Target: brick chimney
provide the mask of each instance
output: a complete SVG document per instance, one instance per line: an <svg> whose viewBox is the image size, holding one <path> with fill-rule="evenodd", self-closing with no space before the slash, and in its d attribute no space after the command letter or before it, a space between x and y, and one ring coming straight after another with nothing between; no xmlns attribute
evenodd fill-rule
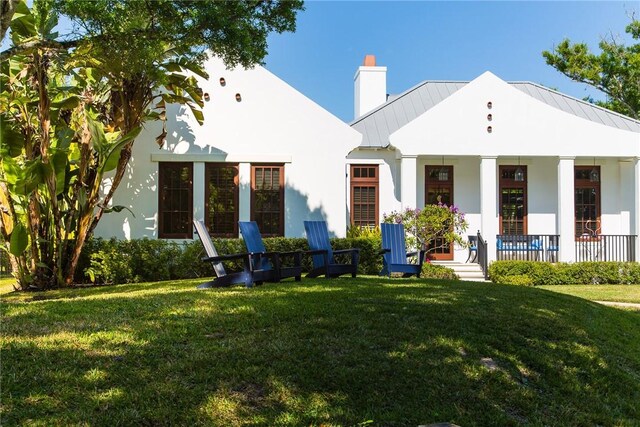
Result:
<svg viewBox="0 0 640 427"><path fill-rule="evenodd" d="M387 67L376 66L376 59L374 55L366 55L364 59L363 65L358 68L354 77L354 115L356 119L366 113L386 102L387 98L386 85L386 77Z"/></svg>

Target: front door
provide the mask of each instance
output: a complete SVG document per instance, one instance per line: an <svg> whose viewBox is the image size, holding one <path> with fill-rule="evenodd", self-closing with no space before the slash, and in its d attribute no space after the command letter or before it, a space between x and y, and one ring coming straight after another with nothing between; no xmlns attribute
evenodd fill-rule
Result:
<svg viewBox="0 0 640 427"><path fill-rule="evenodd" d="M453 204L454 182L453 184L453 166L433 166L427 165L425 169L425 204L436 204L441 203L450 206ZM428 244L431 247L435 247L435 251L430 251L430 255L432 259L441 260L453 260L453 244L446 244L438 238Z"/></svg>

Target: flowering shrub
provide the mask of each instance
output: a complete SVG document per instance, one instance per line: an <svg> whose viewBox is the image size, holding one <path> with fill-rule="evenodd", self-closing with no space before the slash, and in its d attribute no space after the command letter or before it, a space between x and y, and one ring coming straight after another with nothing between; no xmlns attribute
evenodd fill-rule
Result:
<svg viewBox="0 0 640 427"><path fill-rule="evenodd" d="M406 243L409 249L416 248L426 249L426 253L433 252L437 249L449 246L452 242L464 247L468 243L461 237L468 227L464 213L460 212L458 207L454 205L449 206L440 203L426 206L422 209L414 209L408 208L402 212L395 211L383 215L383 222L403 224L407 235Z"/></svg>

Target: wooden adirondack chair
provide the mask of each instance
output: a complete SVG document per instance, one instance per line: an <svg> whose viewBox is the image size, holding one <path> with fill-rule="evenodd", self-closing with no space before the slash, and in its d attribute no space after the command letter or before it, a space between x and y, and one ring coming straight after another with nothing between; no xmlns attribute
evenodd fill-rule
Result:
<svg viewBox="0 0 640 427"><path fill-rule="evenodd" d="M323 274L327 277L336 277L346 274L350 274L356 278L359 259L359 248L353 248L333 251L330 243L327 225L325 221L304 221L304 225L307 239L310 250L304 253L311 255L313 260L313 269L308 273L306 277L317 277ZM336 262L335 255L340 255L342 254L351 254L351 260L350 264L341 264Z"/></svg>
<svg viewBox="0 0 640 427"><path fill-rule="evenodd" d="M418 252L406 252L405 239L405 233L403 224L397 224L381 223L382 243L382 249L381 253L383 257L383 268L379 275L386 275L391 276L391 273L403 273L403 277L409 277L414 274L418 277L420 277L425 251L421 250ZM417 263L410 263L408 258L418 256Z"/></svg>
<svg viewBox="0 0 640 427"><path fill-rule="evenodd" d="M216 277L214 280L203 283L196 288L203 289L215 287L223 287L235 284L243 284L247 287L251 287L254 283L258 284L273 278L273 270L266 270L254 269L252 265L251 254L247 253L241 253L226 255L218 255L218 254L204 223L198 220L192 222L205 250L207 256L202 258L202 261L211 263ZM236 259L243 259L243 270L238 272L227 273L222 263L224 261L238 260Z"/></svg>
<svg viewBox="0 0 640 427"><path fill-rule="evenodd" d="M239 221L239 228L248 251L251 255L253 269L266 270L273 270L274 274L273 281L278 281L285 278L294 277L296 281L300 281L302 272L301 259L302 261L302 251L282 252L267 252L262 239L257 223L254 221ZM291 257L293 260L293 266L283 266L281 260L286 257Z"/></svg>

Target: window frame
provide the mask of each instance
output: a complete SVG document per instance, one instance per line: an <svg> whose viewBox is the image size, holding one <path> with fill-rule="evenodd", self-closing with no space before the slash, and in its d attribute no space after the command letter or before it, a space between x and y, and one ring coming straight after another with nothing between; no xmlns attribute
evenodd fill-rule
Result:
<svg viewBox="0 0 640 427"><path fill-rule="evenodd" d="M425 205L429 204L427 200L429 191L432 187L436 187L448 188L450 191L450 201L449 205L454 205L454 170L453 165L425 165L425 185L424 192L425 190L424 199ZM436 180L430 178L430 171L439 171L443 169L446 169L448 174L448 179L444 181Z"/></svg>
<svg viewBox="0 0 640 427"><path fill-rule="evenodd" d="M188 203L188 207L189 223L192 224L193 220L193 162L158 162L158 207L157 211L158 219L158 238L171 239L189 239L193 238L193 230L192 226L188 227L188 232L180 233L164 232L164 212L170 212L172 211L162 209L164 203L165 203L164 185L166 178L165 174L166 168L182 168L187 167L189 171L189 177L188 188L189 192Z"/></svg>
<svg viewBox="0 0 640 427"><path fill-rule="evenodd" d="M378 164L350 164L350 226L358 226L375 227L379 225L380 218L379 215L379 177L380 169ZM374 216L375 216L373 224L360 225L356 224L355 213L354 187L372 187L375 189ZM355 169L375 169L375 177L355 177ZM358 221L361 223L364 221Z"/></svg>
<svg viewBox="0 0 640 427"><path fill-rule="evenodd" d="M575 239L584 239L584 234L578 235L576 228L578 224L577 211L578 204L577 206L576 189L593 188L596 190L596 198L595 205L597 214L596 215L596 227L594 230L595 234L589 237L599 236L601 233L601 213L602 215L601 206L602 187L601 183L602 179L601 169L599 165L593 165L589 166L574 166L574 229ZM578 179L576 176L578 171L586 171L591 172L594 168L597 170L599 179L596 181L591 181L588 179Z"/></svg>
<svg viewBox="0 0 640 427"><path fill-rule="evenodd" d="M504 234L503 229L503 213L502 192L503 188L523 188L523 207L524 211L523 220L523 231L522 235L528 235L528 170L526 165L500 165L498 173L499 173L498 198L499 197L498 205L499 213L499 234ZM524 181L515 181L515 179L503 178L503 171L513 169L515 172L518 168L522 169L524 174Z"/></svg>
<svg viewBox="0 0 640 427"><path fill-rule="evenodd" d="M279 179L279 195L280 201L278 234L269 233L261 229L262 236L269 237L284 237L285 222L285 166L283 163L269 164L262 164L258 163L256 164L251 164L251 184L250 207L250 219L257 222L255 209L256 205L255 197L256 193L255 182L256 184L256 170L259 168L280 168ZM257 226L261 226L259 222Z"/></svg>
<svg viewBox="0 0 640 427"><path fill-rule="evenodd" d="M209 162L205 164L205 207L205 224L212 237L233 238L238 237L239 233L238 229L239 213L239 166L237 163ZM219 168L231 168L235 170L234 185L235 185L234 194L234 205L235 207L233 223L233 228L231 232L225 232L221 233L211 232L214 228L211 223L210 216L210 188L209 184L212 170Z"/></svg>

